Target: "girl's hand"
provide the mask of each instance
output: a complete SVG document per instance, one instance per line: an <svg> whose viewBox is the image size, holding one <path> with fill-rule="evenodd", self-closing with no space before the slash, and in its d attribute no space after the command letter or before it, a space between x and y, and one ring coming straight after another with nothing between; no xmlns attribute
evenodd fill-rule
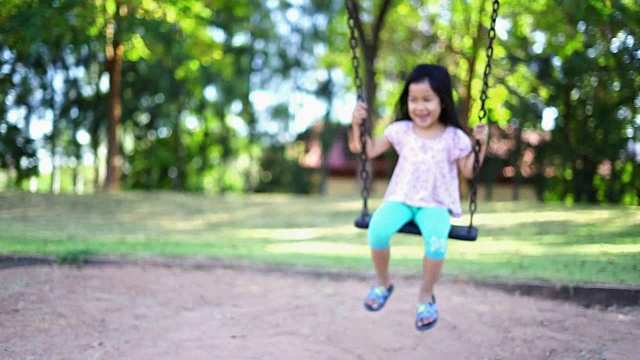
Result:
<svg viewBox="0 0 640 360"><path fill-rule="evenodd" d="M352 119L352 124L355 126L359 126L364 120L367 116L367 105L363 102L358 101L356 105L353 112Z"/></svg>
<svg viewBox="0 0 640 360"><path fill-rule="evenodd" d="M473 128L473 135L475 139L479 140L482 145L486 145L488 138L489 133L487 124L482 123L477 125Z"/></svg>

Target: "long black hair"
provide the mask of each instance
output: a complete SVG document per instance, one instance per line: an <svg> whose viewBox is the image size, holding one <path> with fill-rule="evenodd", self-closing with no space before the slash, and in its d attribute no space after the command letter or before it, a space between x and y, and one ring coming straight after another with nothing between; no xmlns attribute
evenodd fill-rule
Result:
<svg viewBox="0 0 640 360"><path fill-rule="evenodd" d="M395 121L410 120L408 108L408 100L409 86L412 84L427 81L440 100L442 107L441 113L438 120L442 123L448 126L452 126L463 129L455 109L450 76L447 70L442 66L430 64L420 64L414 68L405 81L404 87L395 107Z"/></svg>

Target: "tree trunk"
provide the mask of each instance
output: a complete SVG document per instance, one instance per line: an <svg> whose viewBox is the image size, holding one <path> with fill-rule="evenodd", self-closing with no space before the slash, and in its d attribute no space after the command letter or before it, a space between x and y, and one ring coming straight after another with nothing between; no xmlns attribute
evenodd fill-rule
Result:
<svg viewBox="0 0 640 360"><path fill-rule="evenodd" d="M254 175L254 164L256 160L253 149L258 139L256 125L257 127L257 121L256 116L248 95L243 98L243 116L245 117L245 121L249 129L248 136L248 152L247 150L249 164L244 174L245 178L244 191L246 193L254 192L258 181Z"/></svg>
<svg viewBox="0 0 640 360"><path fill-rule="evenodd" d="M121 117L121 86L122 66L123 44L116 34L121 2L117 0L115 12L107 28L107 45L106 49L107 69L109 76L109 91L107 102L108 139L107 144L108 148L107 153L107 170L104 187L106 191L120 191L120 162L119 139L119 125Z"/></svg>
<svg viewBox="0 0 640 360"><path fill-rule="evenodd" d="M121 117L121 99L120 95L121 85L121 74L123 46L119 41L114 41L112 55L107 61L107 68L110 79L110 88L108 97L107 110L108 129L107 172L104 187L106 191L116 191L120 190L120 165L119 142L119 124Z"/></svg>
<svg viewBox="0 0 640 360"><path fill-rule="evenodd" d="M175 160L175 176L172 180L172 190L175 191L184 190L185 179L186 173L186 168L184 159L185 157L185 150L184 145L182 141L182 131L181 126L180 119L179 116L174 126L173 132L175 139L175 147L176 151Z"/></svg>
<svg viewBox="0 0 640 360"><path fill-rule="evenodd" d="M51 169L51 173L50 192L55 194L59 193L60 189L59 168L58 170L57 152L59 129L59 122L60 112L58 106L56 106L53 94L50 99L50 105L53 110L52 129L50 136L50 140L51 162L52 166ZM50 80L53 82L53 79Z"/></svg>
<svg viewBox="0 0 640 360"><path fill-rule="evenodd" d="M483 32L484 6L480 6L480 11L477 24L476 25L476 35L473 40L472 55L467 60L469 64L468 69L466 82L464 85L464 91L461 95L460 103L461 103L460 111L458 115L460 121L464 129L468 132L471 130L469 124L471 105L473 100L472 97L472 84L476 69L476 65L479 57L479 53L483 50L482 46L481 35ZM470 196L469 182L460 175L459 189L461 198L466 198ZM488 183L484 185L486 190L485 197L490 200L492 197L493 184ZM470 16L469 18L469 25L471 26ZM485 119L487 123L489 118Z"/></svg>
<svg viewBox="0 0 640 360"><path fill-rule="evenodd" d="M144 151L145 157L149 161L144 165L143 186L144 188L149 191L159 182L154 177L153 155L156 141L149 138L148 134L155 131L155 122L156 116L155 111L152 110L150 114L150 120L145 126L146 134L145 141L147 145L146 149Z"/></svg>
<svg viewBox="0 0 640 360"><path fill-rule="evenodd" d="M384 0L377 14L371 27L371 33L368 37L360 20L360 9L356 3L355 14L358 19L357 24L360 25L357 29L358 36L364 55L364 70L365 74L364 79L364 92L365 101L369 108L369 115L366 121L367 129L370 134L375 124L376 110L375 101L377 88L375 80L375 62L380 46L380 37L384 24L385 18L392 4L393 0ZM370 189L374 176L371 161L369 161L366 168L371 170L368 185Z"/></svg>
<svg viewBox="0 0 640 360"><path fill-rule="evenodd" d="M73 190L75 194L81 194L84 192L84 188L82 172L82 167L83 163L82 158L82 145L76 140L76 136L80 129L78 121L75 121L73 131L74 138L73 142L74 154L76 161L73 171L72 179L73 185Z"/></svg>
<svg viewBox="0 0 640 360"><path fill-rule="evenodd" d="M515 172L513 179L513 185L512 200L517 202L520 198L520 188L523 178L521 169L522 165L523 144L522 135L522 130L518 125L514 130L514 135L516 143L515 152L515 157L513 165Z"/></svg>

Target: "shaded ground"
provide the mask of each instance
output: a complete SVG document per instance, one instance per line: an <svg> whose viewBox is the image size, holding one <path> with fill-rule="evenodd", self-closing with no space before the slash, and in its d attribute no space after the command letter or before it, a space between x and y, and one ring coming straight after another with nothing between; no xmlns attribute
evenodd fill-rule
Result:
<svg viewBox="0 0 640 360"><path fill-rule="evenodd" d="M502 291L444 279L437 289L441 319L437 326L429 332L419 333L413 327L417 282L410 279L396 279L396 290L386 308L378 313L367 313L361 305L369 284L367 280L353 278L267 271L263 269L214 267L194 269L122 264L78 268L67 266L29 266L0 269L0 359L455 359L639 359L640 352L640 307L589 309L572 303L513 295Z"/></svg>

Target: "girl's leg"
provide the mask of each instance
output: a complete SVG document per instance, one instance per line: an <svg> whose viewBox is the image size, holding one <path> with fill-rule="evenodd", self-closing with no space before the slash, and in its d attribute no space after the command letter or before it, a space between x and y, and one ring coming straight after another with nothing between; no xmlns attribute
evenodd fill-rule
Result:
<svg viewBox="0 0 640 360"><path fill-rule="evenodd" d="M425 256L423 259L423 280L418 297L418 303L422 304L425 303L429 303L433 301L434 289L435 284L439 279L443 266L444 260L435 260Z"/></svg>
<svg viewBox="0 0 640 360"><path fill-rule="evenodd" d="M389 247L390 239L402 226L412 218L413 213L410 207L404 204L397 202L384 202L374 213L370 222L368 233L368 242L371 248L372 261L376 272L376 285L388 288L390 284L389 273L388 269L389 265L390 253Z"/></svg>
<svg viewBox="0 0 640 360"><path fill-rule="evenodd" d="M423 259L423 280L418 298L418 302L422 304L431 302L434 294L434 287L440 276L447 249L449 231L451 226L449 213L447 209L436 207L420 208L414 219L421 231L425 244L425 255Z"/></svg>

